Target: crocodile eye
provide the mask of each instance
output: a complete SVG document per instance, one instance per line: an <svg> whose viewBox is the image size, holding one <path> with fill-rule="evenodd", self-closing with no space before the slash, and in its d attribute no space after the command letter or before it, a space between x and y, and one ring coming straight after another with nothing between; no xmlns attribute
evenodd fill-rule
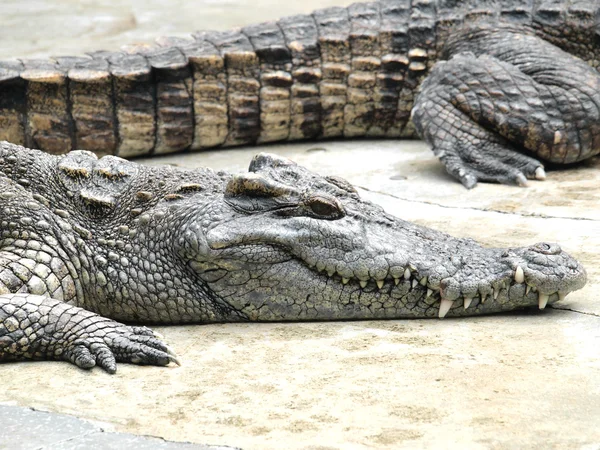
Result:
<svg viewBox="0 0 600 450"><path fill-rule="evenodd" d="M336 201L320 197L315 197L310 199L307 206L312 213L316 216L322 218L331 219L335 219L340 218L344 216L344 212L340 205Z"/></svg>

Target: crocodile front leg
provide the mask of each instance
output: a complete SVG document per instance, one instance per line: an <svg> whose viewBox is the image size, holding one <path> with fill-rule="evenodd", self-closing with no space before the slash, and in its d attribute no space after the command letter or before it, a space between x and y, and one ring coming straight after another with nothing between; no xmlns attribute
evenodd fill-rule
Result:
<svg viewBox="0 0 600 450"><path fill-rule="evenodd" d="M468 188L474 187L478 181L493 181L502 183L525 185L527 178L545 179L545 173L541 162L520 152L525 151L551 163L566 164L583 160L600 152L600 75L584 62L537 37L518 33L512 30L478 30L457 38L448 45L449 53L455 56L448 61L438 63L424 83L413 110L413 120L420 135L429 143L448 171Z"/></svg>
<svg viewBox="0 0 600 450"><path fill-rule="evenodd" d="M116 362L123 362L164 366L172 362L179 363L172 351L160 339L153 331L145 327L128 326L77 307L44 296L20 293L0 295L0 361L19 360L64 360L69 361L81 368L90 369L97 365L110 373L116 373Z"/></svg>

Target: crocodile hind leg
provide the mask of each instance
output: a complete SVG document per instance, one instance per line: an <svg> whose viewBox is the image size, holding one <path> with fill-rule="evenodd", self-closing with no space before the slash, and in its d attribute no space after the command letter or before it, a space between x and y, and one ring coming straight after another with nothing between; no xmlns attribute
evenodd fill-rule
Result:
<svg viewBox="0 0 600 450"><path fill-rule="evenodd" d="M124 325L78 307L38 295L20 293L0 295L0 361L19 360L64 360L69 361L84 369L89 369L97 365L110 373L116 373L116 362L125 362L163 366L173 362L179 364L175 356L153 331L145 327L135 327Z"/></svg>
<svg viewBox="0 0 600 450"><path fill-rule="evenodd" d="M413 121L422 138L427 141L450 173L468 188L474 187L478 181L491 181L509 184L525 185L527 178L545 179L543 164L534 157L557 164L565 164L583 160L600 152L600 75L583 61L534 36L522 35L507 30L477 35L450 44L453 56L450 60L438 63L423 84L413 110Z"/></svg>

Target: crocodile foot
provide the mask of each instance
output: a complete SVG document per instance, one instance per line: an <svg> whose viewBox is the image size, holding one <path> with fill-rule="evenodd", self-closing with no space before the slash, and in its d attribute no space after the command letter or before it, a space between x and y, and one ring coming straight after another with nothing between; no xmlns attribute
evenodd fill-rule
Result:
<svg viewBox="0 0 600 450"><path fill-rule="evenodd" d="M457 178L468 188L474 187L478 180L521 185L525 185L528 178L545 179L545 173L542 164L528 155L556 164L571 164L599 153L600 77L596 71L583 61L536 37L500 27L496 30L468 30L449 43L446 50L452 56L448 60L438 62L422 85L413 110L413 122L417 131L431 146L450 174Z"/></svg>
<svg viewBox="0 0 600 450"><path fill-rule="evenodd" d="M0 295L0 360L49 359L69 361L81 368L88 369L98 366L110 373L115 373L117 369L117 362L151 365L165 366L172 362L180 364L174 352L162 341L161 336L146 327L128 326L75 306L64 303L44 296L22 293Z"/></svg>
<svg viewBox="0 0 600 450"><path fill-rule="evenodd" d="M158 335L148 328L127 326L111 320L104 320L98 323L93 331L84 333L68 345L64 350L64 358L84 369L90 369L97 365L113 375L117 369L117 362L131 363L135 364L165 366L171 362L180 365L176 355L161 339Z"/></svg>
<svg viewBox="0 0 600 450"><path fill-rule="evenodd" d="M544 166L537 160L511 149L508 145L495 142L490 139L484 140L477 139L470 142L460 143L448 148L441 146L434 148L434 153L444 165L448 173L457 179L468 189L475 187L478 181L493 182L523 186L527 186L529 179L544 180L546 176Z"/></svg>

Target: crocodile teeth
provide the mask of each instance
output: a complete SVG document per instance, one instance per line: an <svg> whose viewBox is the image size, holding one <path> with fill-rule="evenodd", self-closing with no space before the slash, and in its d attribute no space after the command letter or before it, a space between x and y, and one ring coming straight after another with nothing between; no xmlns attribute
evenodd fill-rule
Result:
<svg viewBox="0 0 600 450"><path fill-rule="evenodd" d="M365 288L367 285L367 281L364 281L363 280L359 281L359 283L361 288Z"/></svg>
<svg viewBox="0 0 600 450"><path fill-rule="evenodd" d="M546 179L546 175L545 171L543 167L538 167L535 172L535 178L538 180L544 180Z"/></svg>
<svg viewBox="0 0 600 450"><path fill-rule="evenodd" d="M473 299L465 297L464 300L464 309L466 310L471 304Z"/></svg>
<svg viewBox="0 0 600 450"><path fill-rule="evenodd" d="M527 285L526 290L526 295L528 295L531 289L531 286L529 285Z"/></svg>
<svg viewBox="0 0 600 450"><path fill-rule="evenodd" d="M426 275L425 277L421 278L420 282L419 282L422 286L426 286L428 279Z"/></svg>
<svg viewBox="0 0 600 450"><path fill-rule="evenodd" d="M567 294L566 293L558 292L558 300L560 301L564 300Z"/></svg>
<svg viewBox="0 0 600 450"><path fill-rule="evenodd" d="M500 292L500 288L494 288L493 291L493 297L495 301L498 297Z"/></svg>
<svg viewBox="0 0 600 450"><path fill-rule="evenodd" d="M331 270L327 272L329 277L332 277L336 272L335 270Z"/></svg>
<svg viewBox="0 0 600 450"><path fill-rule="evenodd" d="M545 308L547 304L549 297L547 294L544 294L540 292L538 296L538 301L539 309L541 310Z"/></svg>
<svg viewBox="0 0 600 450"><path fill-rule="evenodd" d="M345 285L349 282L349 278L342 278L342 284Z"/></svg>
<svg viewBox="0 0 600 450"><path fill-rule="evenodd" d="M438 318L444 318L453 305L453 301L445 299L442 299L440 305L439 312L438 316L440 317Z"/></svg>
<svg viewBox="0 0 600 450"><path fill-rule="evenodd" d="M397 285L399 284L400 280L399 278L394 278L394 284Z"/></svg>
<svg viewBox="0 0 600 450"><path fill-rule="evenodd" d="M519 266L516 269L514 277L515 281L520 284L521 283L522 283L525 281L523 269Z"/></svg>
<svg viewBox="0 0 600 450"><path fill-rule="evenodd" d="M486 302L485 301L487 297L488 294L484 293L482 293L481 296L481 302L482 304Z"/></svg>
<svg viewBox="0 0 600 450"><path fill-rule="evenodd" d="M376 283L379 289L382 289L384 284L384 280L377 280Z"/></svg>
<svg viewBox="0 0 600 450"><path fill-rule="evenodd" d="M430 297L431 296L433 292L432 289L428 288L427 291L426 298Z"/></svg>
<svg viewBox="0 0 600 450"><path fill-rule="evenodd" d="M404 278L405 280L409 280L411 275L410 269L408 268L406 268L404 272Z"/></svg>
<svg viewBox="0 0 600 450"><path fill-rule="evenodd" d="M417 280L418 279L413 279L412 283L412 287L413 289L419 284Z"/></svg>

